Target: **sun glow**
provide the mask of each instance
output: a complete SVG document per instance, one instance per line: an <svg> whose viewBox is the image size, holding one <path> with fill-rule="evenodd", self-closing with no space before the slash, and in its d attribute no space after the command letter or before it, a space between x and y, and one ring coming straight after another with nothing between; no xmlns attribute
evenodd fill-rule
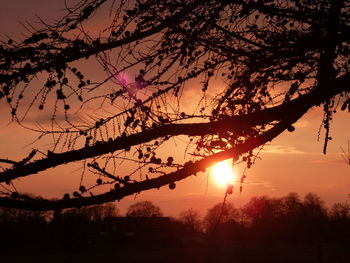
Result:
<svg viewBox="0 0 350 263"><path fill-rule="evenodd" d="M233 183L235 177L235 173L232 165L232 161L230 159L223 161L215 164L215 165L212 166L211 173L214 178L214 179L217 184L225 186Z"/></svg>

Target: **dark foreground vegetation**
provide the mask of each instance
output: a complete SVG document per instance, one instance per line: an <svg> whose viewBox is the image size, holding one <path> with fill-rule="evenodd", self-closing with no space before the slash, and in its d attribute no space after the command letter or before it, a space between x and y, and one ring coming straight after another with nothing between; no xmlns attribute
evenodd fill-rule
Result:
<svg viewBox="0 0 350 263"><path fill-rule="evenodd" d="M293 193L281 198L255 197L241 208L235 208L231 203L219 204L210 209L202 220L198 211L191 209L183 211L178 218L163 217L161 210L150 202L140 202L130 207L125 217L119 216L116 208L111 204L47 213L8 209L1 209L0 216L1 245L0 262L350 262L350 206L346 203L339 203L327 208L322 200L314 194L307 194L302 201L297 195Z"/></svg>

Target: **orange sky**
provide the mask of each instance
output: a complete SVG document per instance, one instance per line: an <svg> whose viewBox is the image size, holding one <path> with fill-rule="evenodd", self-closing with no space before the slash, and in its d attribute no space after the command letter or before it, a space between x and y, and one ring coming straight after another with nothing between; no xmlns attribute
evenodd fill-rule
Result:
<svg viewBox="0 0 350 263"><path fill-rule="evenodd" d="M260 155L261 159L247 173L247 178L241 195L236 191L228 199L239 206L244 203L251 197L257 195L282 196L290 192L296 192L302 195L308 192L313 192L319 195L329 204L347 201L347 195L350 191L350 166L343 161L340 155L340 146L345 147L350 136L348 130L350 126L349 113L339 112L335 115L330 135L334 138L330 143L326 157L322 153L323 143L317 141L318 129L322 121L322 113L320 109L313 109L300 121L296 125L296 131L292 133L284 133L270 144ZM176 190L170 190L166 187L142 193L138 196L127 197L118 204L122 213L133 202L145 200L150 200L161 207L165 215L176 216L181 210L192 207L202 210L204 214L206 209L223 200L225 189L217 184L206 174L201 174L178 183ZM35 13L40 15L44 18L49 18L54 16L53 10L57 10L63 1L59 0L52 1L38 0L0 0L0 29L1 38L4 39L4 34L20 36L21 26L15 21L32 21ZM60 197L66 192L72 191L72 184L76 189L79 183L79 170L75 171L80 165L74 165L69 167L63 167L33 176L30 180L22 179L18 186L18 190L26 192L32 191L49 197ZM10 157L16 160L20 159L31 150L31 146L23 147L32 141L35 135L9 122L8 116L5 116L3 102L0 102L0 158ZM239 177L242 172L242 167L235 167Z"/></svg>

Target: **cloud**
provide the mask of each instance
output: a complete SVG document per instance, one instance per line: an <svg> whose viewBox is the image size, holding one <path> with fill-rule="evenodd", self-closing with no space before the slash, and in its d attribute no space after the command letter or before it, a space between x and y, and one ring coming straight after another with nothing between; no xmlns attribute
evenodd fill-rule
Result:
<svg viewBox="0 0 350 263"><path fill-rule="evenodd" d="M341 157L338 158L340 159L316 159L311 161L311 163L318 164L337 164L341 163L342 164L346 164L345 161L346 160L341 159Z"/></svg>
<svg viewBox="0 0 350 263"><path fill-rule="evenodd" d="M298 122L293 125L297 128L304 128L308 126L309 126L310 122L307 120L299 120Z"/></svg>
<svg viewBox="0 0 350 263"><path fill-rule="evenodd" d="M295 147L291 146L273 145L266 145L261 152L263 153L278 154L304 154L305 152L299 150Z"/></svg>
<svg viewBox="0 0 350 263"><path fill-rule="evenodd" d="M277 185L273 184L272 182L264 181L253 181L249 182L250 181L246 182L245 182L243 187L245 186L256 187L260 187L270 189L276 190L277 187L278 189Z"/></svg>

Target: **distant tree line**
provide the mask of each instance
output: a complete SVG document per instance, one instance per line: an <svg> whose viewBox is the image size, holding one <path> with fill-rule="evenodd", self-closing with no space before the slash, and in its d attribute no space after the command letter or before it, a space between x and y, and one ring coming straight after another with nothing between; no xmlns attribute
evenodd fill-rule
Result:
<svg viewBox="0 0 350 263"><path fill-rule="evenodd" d="M285 242L293 244L320 242L350 241L350 205L346 203L337 203L330 207L326 206L324 201L315 194L309 193L302 199L295 193L291 193L286 196L278 198L263 196L254 197L239 209L229 202L219 203L209 209L204 217L194 208L183 210L177 218L170 218L171 224L169 228L164 230L175 234L176 238L200 237L203 241L232 244L242 242ZM10 247L19 237L22 241L47 243L47 240L68 247L94 242L98 239L100 243L117 242L106 233L105 218L120 217L119 211L113 203L108 204L49 212L33 211L5 208L0 208L0 230L6 243L2 248ZM142 201L131 205L126 212L126 218L158 218L163 216L161 209L149 201Z"/></svg>
<svg viewBox="0 0 350 263"><path fill-rule="evenodd" d="M330 207L326 207L325 202L316 195L312 193L308 193L303 200L295 193L291 193L286 196L279 198L271 198L266 196L254 197L247 203L240 208L235 208L232 204L228 203L223 206L219 204L208 210L208 212L203 221L206 231L212 238L224 241L247 241L278 242L282 241L291 243L341 241L350 240L350 206L347 202L341 203L337 203Z"/></svg>
<svg viewBox="0 0 350 263"><path fill-rule="evenodd" d="M251 197L250 201L241 207L236 207L231 203L218 203L207 211L206 215L202 218L199 211L192 208L181 212L177 220L190 230L199 233L204 233L208 238L218 242L248 242L252 241L261 242L285 242L290 243L321 242L350 241L350 205L346 202L335 203L328 208L325 203L320 197L313 193L308 193L302 200L297 193L291 193L287 195L279 198L273 198L266 196Z"/></svg>

